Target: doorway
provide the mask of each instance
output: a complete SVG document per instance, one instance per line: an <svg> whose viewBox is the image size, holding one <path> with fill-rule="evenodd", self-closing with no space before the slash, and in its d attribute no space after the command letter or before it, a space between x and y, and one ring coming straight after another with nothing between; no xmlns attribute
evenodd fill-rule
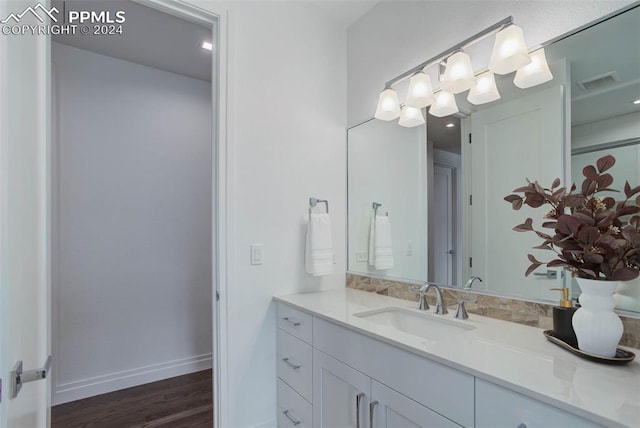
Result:
<svg viewBox="0 0 640 428"><path fill-rule="evenodd" d="M60 10L76 9L124 13L123 33L53 36L52 43L52 348L53 356L52 405L77 407L100 398L128 404L114 409L141 417L143 422L172 416L153 414L153 405L168 409L156 400L167 400L167 394L141 400L122 399L145 391L178 385L178 391L187 391L182 384L195 376L199 390L188 394L211 397L213 356L213 298L214 186L215 90L213 70L215 52L212 25L151 8L133 1L57 2ZM53 428L71 425L57 424L54 406ZM113 413L104 416L113 421ZM100 427L100 419L91 422Z"/></svg>

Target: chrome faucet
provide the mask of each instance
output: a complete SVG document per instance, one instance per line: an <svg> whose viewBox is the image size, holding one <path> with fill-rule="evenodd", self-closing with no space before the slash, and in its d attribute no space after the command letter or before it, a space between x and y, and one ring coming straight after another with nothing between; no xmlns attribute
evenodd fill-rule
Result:
<svg viewBox="0 0 640 428"><path fill-rule="evenodd" d="M464 289L471 289L472 285L473 285L474 281L478 280L479 282L483 282L482 278L481 278L478 276L470 276L464 287Z"/></svg>
<svg viewBox="0 0 640 428"><path fill-rule="evenodd" d="M461 298L458 303L456 310L455 318L462 319L468 319L469 317L465 307L465 302L474 303L476 302L467 299ZM471 276L463 288L465 290L470 290L473 284L476 280L483 282L482 278L475 276Z"/></svg>
<svg viewBox="0 0 640 428"><path fill-rule="evenodd" d="M447 314L448 312L446 308L441 290L436 284L432 283L428 283L420 287L412 290L415 293L419 295L419 301L418 310L429 310L430 308L426 298L426 295L431 288L435 288L436 292L436 306L435 313L441 315Z"/></svg>

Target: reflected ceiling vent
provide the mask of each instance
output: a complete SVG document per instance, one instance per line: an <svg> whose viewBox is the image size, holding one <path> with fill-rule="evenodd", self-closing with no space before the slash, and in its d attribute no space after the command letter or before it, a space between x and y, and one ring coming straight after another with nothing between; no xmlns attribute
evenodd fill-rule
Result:
<svg viewBox="0 0 640 428"><path fill-rule="evenodd" d="M616 71L613 71L606 73L593 77L577 82L577 85L584 90L589 91L600 89L607 86L620 82L620 79Z"/></svg>

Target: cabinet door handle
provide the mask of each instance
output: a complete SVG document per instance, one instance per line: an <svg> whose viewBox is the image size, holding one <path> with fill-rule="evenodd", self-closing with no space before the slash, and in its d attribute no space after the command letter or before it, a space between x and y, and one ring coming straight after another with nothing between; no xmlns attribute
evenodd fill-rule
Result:
<svg viewBox="0 0 640 428"><path fill-rule="evenodd" d="M291 326L296 327L300 326L302 324L299 322L291 320L289 317L284 317L283 320L284 320L290 324Z"/></svg>
<svg viewBox="0 0 640 428"><path fill-rule="evenodd" d="M360 428L360 404L362 399L365 395L364 393L360 393L356 395L356 428Z"/></svg>
<svg viewBox="0 0 640 428"><path fill-rule="evenodd" d="M516 427L519 428L527 428L527 425L525 423L521 423Z"/></svg>
<svg viewBox="0 0 640 428"><path fill-rule="evenodd" d="M300 369L301 367L301 365L298 365L291 363L288 357L285 358L282 358L283 363L284 362L290 367L295 370Z"/></svg>
<svg viewBox="0 0 640 428"><path fill-rule="evenodd" d="M378 400L371 402L369 406L370 408L370 428L373 428L374 426L374 410L375 406L379 404Z"/></svg>
<svg viewBox="0 0 640 428"><path fill-rule="evenodd" d="M295 426L299 425L301 422L301 421L294 418L288 414L291 412L288 410L284 410L283 413L292 423Z"/></svg>

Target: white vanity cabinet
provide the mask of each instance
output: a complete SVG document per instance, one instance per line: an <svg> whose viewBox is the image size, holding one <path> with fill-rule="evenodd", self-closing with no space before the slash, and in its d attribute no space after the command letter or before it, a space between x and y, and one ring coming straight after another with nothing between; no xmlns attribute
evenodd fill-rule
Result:
<svg viewBox="0 0 640 428"><path fill-rule="evenodd" d="M370 426L374 428L396 428L400 427L407 428L425 428L429 427L452 428L459 428L459 426L446 418L399 393L372 379L369 409Z"/></svg>
<svg viewBox="0 0 640 428"><path fill-rule="evenodd" d="M510 390L476 378L476 428L485 428L513 427L528 428L570 428L597 427L601 426L579 417Z"/></svg>
<svg viewBox="0 0 640 428"><path fill-rule="evenodd" d="M277 352L278 394L278 427L344 428L455 427L519 428L552 427L592 427L599 426L588 420L424 357L374 336L358 332L344 326L279 303L278 308Z"/></svg>
<svg viewBox="0 0 640 428"><path fill-rule="evenodd" d="M278 305L277 316L277 381L277 419L279 427L313 428L312 405L312 381L313 353L311 345L312 339L312 316L308 314L285 305Z"/></svg>
<svg viewBox="0 0 640 428"><path fill-rule="evenodd" d="M314 350L314 394L315 400L313 408L314 428L327 428L346 427L364 428L369 426L367 418L370 390L370 378L362 373L331 357L317 350Z"/></svg>

